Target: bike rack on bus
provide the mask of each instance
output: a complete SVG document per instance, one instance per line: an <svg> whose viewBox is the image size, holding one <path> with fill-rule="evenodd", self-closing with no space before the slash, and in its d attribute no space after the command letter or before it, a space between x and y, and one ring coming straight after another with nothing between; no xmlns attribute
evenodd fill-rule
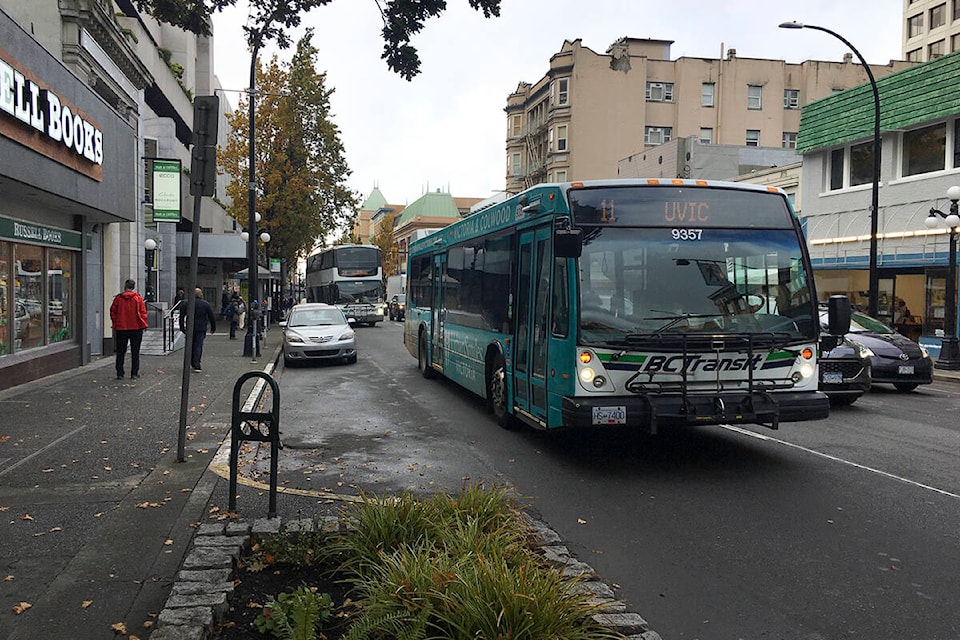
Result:
<svg viewBox="0 0 960 640"><path fill-rule="evenodd" d="M278 457L279 449L283 448L280 438L279 421L279 411L280 399L278 383L267 373L259 371L251 371L242 375L235 384L232 400L232 414L229 493L229 511L237 512L236 503L239 456L239 444L244 441L267 442L271 444L270 480L269 495L268 518L276 518ZM272 406L269 412L241 411L240 394L243 384L251 378L261 378L270 385L272 393ZM262 396L262 392L252 404L256 406Z"/></svg>

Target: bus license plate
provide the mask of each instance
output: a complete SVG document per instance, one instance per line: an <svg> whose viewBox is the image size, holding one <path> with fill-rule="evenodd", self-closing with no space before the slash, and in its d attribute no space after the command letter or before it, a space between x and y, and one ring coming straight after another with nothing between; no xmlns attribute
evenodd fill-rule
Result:
<svg viewBox="0 0 960 640"><path fill-rule="evenodd" d="M824 373L823 378L824 383L831 384L838 384L843 382L843 375L840 373Z"/></svg>
<svg viewBox="0 0 960 640"><path fill-rule="evenodd" d="M609 424L626 424L626 406L611 406L609 407L592 407L592 422L594 425Z"/></svg>
<svg viewBox="0 0 960 640"><path fill-rule="evenodd" d="M898 373L902 375L914 375L914 365L902 365L898 367Z"/></svg>

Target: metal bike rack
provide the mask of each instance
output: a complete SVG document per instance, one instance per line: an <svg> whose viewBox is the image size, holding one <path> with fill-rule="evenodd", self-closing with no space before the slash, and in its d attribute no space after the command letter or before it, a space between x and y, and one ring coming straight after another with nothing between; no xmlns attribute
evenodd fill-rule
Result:
<svg viewBox="0 0 960 640"><path fill-rule="evenodd" d="M279 411L280 397L278 383L267 373L255 370L244 374L235 383L232 401L232 415L229 488L229 511L237 512L236 501L240 442L244 441L267 442L271 444L270 480L268 518L276 518L278 457L279 450L283 448L280 438L279 421ZM251 378L261 378L271 386L273 400L271 410L267 412L243 411L241 407L240 394L243 384Z"/></svg>

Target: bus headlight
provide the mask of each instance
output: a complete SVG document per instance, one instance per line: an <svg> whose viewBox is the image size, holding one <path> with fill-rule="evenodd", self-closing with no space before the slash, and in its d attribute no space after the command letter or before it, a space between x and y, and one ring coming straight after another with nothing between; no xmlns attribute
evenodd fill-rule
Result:
<svg viewBox="0 0 960 640"><path fill-rule="evenodd" d="M793 373L791 377L792 381L796 384L800 383L804 380L812 378L814 371L814 367L812 363L808 362L803 362L800 366L798 370Z"/></svg>
<svg viewBox="0 0 960 640"><path fill-rule="evenodd" d="M579 374L580 380L585 383L589 383L594 380L595 376L595 371L590 367L585 367L579 370Z"/></svg>

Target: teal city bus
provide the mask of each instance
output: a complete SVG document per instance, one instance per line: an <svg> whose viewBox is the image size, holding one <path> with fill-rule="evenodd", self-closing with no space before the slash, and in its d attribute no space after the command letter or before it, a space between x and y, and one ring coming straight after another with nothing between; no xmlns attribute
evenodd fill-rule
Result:
<svg viewBox="0 0 960 640"><path fill-rule="evenodd" d="M773 187L697 180L617 180L543 184L473 214L410 245L404 342L425 377L441 375L486 398L497 421L507 429L525 424L540 429L618 425L655 432L660 425L758 423L776 429L781 421L819 420L829 415L828 398L818 390L819 323L816 294L805 240L784 191ZM835 332L839 333L850 305L832 304Z"/></svg>

